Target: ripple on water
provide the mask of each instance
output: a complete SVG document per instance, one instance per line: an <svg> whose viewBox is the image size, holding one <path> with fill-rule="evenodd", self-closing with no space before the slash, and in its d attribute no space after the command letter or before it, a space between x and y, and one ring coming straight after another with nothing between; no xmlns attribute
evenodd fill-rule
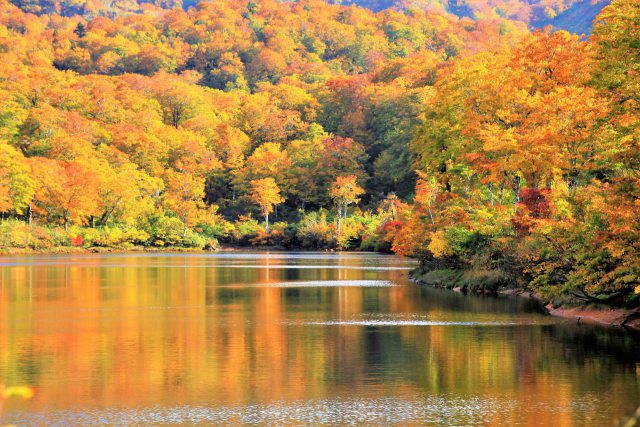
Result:
<svg viewBox="0 0 640 427"><path fill-rule="evenodd" d="M256 424L341 425L392 425L423 424L443 426L481 425L489 423L495 416L512 412L521 406L514 400L506 398L467 398L440 396L426 396L422 399L378 398L335 399L291 402L279 402L268 404L251 404L243 406L222 406L214 407L196 406L150 407L133 409L121 408L111 408L95 410L68 410L43 413L8 413L2 421L22 425L63 427L110 425L114 426L137 425L219 425ZM589 403L580 399L567 403L545 402L545 410L557 413L588 409Z"/></svg>
<svg viewBox="0 0 640 427"><path fill-rule="evenodd" d="M335 319L290 320L283 323L291 326L368 326L385 327L408 326L460 326L483 327L510 327L515 326L534 325L539 326L556 324L557 320L548 317L538 318L517 318L519 319L507 318L496 320L476 317L471 319L467 318L449 319L433 319L430 315L406 313L363 313L362 315L349 318Z"/></svg>
<svg viewBox="0 0 640 427"><path fill-rule="evenodd" d="M162 263L144 264L98 263L89 265L85 262L0 262L0 267L27 267L50 266L75 266L91 268L111 268L134 269L142 267L149 268L195 269L200 268L208 269L217 268L252 269L320 269L325 270L329 269L350 270L389 271L410 271L414 267L384 266L371 265L369 266L345 265L333 265L311 264L307 265L287 264L273 264L269 265L216 263L212 264L172 264Z"/></svg>
<svg viewBox="0 0 640 427"><path fill-rule="evenodd" d="M522 323L512 322L488 321L440 321L418 320L331 320L327 321L309 321L295 322L295 325L326 326L514 326L519 325Z"/></svg>
<svg viewBox="0 0 640 427"><path fill-rule="evenodd" d="M305 288L328 287L394 287L399 286L387 280L327 280L325 281L292 281L284 282L262 283L258 283L246 285L224 286L218 286L215 288L232 287L238 288L255 287L266 287L289 288Z"/></svg>
<svg viewBox="0 0 640 427"><path fill-rule="evenodd" d="M237 268L258 269L320 269L359 270L382 271L409 271L413 269L412 267L379 266L366 266L344 265L323 265L319 264L315 265L291 265L285 264L263 265L248 265L226 264L217 264L213 267Z"/></svg>
<svg viewBox="0 0 640 427"><path fill-rule="evenodd" d="M217 261L229 262L240 261L254 261L269 260L291 262L292 266L301 261L307 261L320 262L315 266L331 267L320 264L329 261L356 261L370 266L384 264L415 266L418 262L413 259L399 257L390 255L367 253L366 254L313 252L294 253L153 253L146 253L124 254L120 253L110 254L72 254L50 255L0 256L0 266L7 267L30 266L49 266L76 265L85 266L90 265L102 267L117 267L156 266L166 267L175 266L174 262L189 260L197 262L204 261L203 267L222 266ZM131 263L131 259L139 259L145 261L140 263ZM126 259L129 262L121 264L118 260ZM210 264L209 260L215 262Z"/></svg>

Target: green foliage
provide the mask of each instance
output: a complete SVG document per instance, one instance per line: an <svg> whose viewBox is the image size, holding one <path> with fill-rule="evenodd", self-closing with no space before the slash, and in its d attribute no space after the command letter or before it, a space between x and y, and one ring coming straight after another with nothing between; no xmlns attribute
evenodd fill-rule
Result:
<svg viewBox="0 0 640 427"><path fill-rule="evenodd" d="M183 234L184 224L179 218L173 217L162 216L151 219L147 230L144 230L150 235L150 244L153 246L179 246L182 244L184 233Z"/></svg>
<svg viewBox="0 0 640 427"><path fill-rule="evenodd" d="M146 231L133 228L114 226L108 226L99 228L92 228L72 229L69 233L82 236L84 246L92 246L116 248L125 248L147 244L151 236Z"/></svg>
<svg viewBox="0 0 640 427"><path fill-rule="evenodd" d="M260 225L258 221L250 216L241 217L234 222L230 237L232 242L243 246L251 244L251 240L265 233L266 235L264 226Z"/></svg>
<svg viewBox="0 0 640 427"><path fill-rule="evenodd" d="M216 221L212 224L208 224L198 223L193 230L209 238L218 240L223 239L228 239L234 231L234 225L228 221L223 219Z"/></svg>
<svg viewBox="0 0 640 427"><path fill-rule="evenodd" d="M180 240L179 245L180 246L188 248L204 249L206 247L210 249L213 249L217 247L217 241L213 240L194 232L188 229L187 231Z"/></svg>
<svg viewBox="0 0 640 427"><path fill-rule="evenodd" d="M329 223L327 219L327 212L323 210L319 211L304 213L298 224L297 229L297 237L304 248L322 249L334 247L335 243L334 231L333 224Z"/></svg>
<svg viewBox="0 0 640 427"><path fill-rule="evenodd" d="M448 288L449 289L458 288L462 291L467 291L494 294L499 290L514 287L513 277L499 270L478 270L470 271L442 269L440 270L432 270L420 275L414 276L424 283L432 286Z"/></svg>

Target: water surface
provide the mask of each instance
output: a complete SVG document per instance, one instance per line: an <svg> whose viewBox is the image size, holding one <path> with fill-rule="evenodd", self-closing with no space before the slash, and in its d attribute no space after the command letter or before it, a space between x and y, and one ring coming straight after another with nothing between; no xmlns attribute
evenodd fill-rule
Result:
<svg viewBox="0 0 640 427"><path fill-rule="evenodd" d="M447 291L420 288L406 280L414 261L397 257L367 254L278 253L66 255L0 257L0 385L34 385L37 393L31 401L6 400L0 423L28 426L273 424L284 425L496 425L611 426L614 419L632 412L640 402L640 337L621 331L574 325L542 314L534 304L523 299L466 296Z"/></svg>

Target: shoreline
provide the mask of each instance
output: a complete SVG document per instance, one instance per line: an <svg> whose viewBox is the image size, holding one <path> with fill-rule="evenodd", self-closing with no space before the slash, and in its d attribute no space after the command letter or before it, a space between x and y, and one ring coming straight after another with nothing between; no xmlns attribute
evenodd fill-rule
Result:
<svg viewBox="0 0 640 427"><path fill-rule="evenodd" d="M232 249L223 248L219 248L211 250L206 249L179 247L150 247L136 246L128 248L94 247L85 247L63 246L57 247L40 249L26 248L4 248L0 249L0 256L17 255L35 255L46 254L50 255L81 254L119 253L151 253L172 252L199 253L224 251Z"/></svg>
<svg viewBox="0 0 640 427"><path fill-rule="evenodd" d="M0 248L0 256L21 255L35 255L46 254L44 255L87 254L118 253L174 253L178 252L191 253L241 252L239 251L265 252L269 251L278 252L290 251L303 252L352 252L369 253L388 254L384 252L373 252L357 250L345 250L314 248L288 248L277 246L253 246L221 245L212 249L182 247L178 246L158 247L135 246L127 248L121 248L94 246L88 247L64 246L40 249L26 248Z"/></svg>
<svg viewBox="0 0 640 427"><path fill-rule="evenodd" d="M568 319L575 319L577 324L587 324L600 325L610 327L619 327L640 330L640 309L631 309L609 306L605 304L578 304L553 306L553 303L534 292L522 288L499 290L498 295L503 295L521 297L537 300L547 313L552 316Z"/></svg>

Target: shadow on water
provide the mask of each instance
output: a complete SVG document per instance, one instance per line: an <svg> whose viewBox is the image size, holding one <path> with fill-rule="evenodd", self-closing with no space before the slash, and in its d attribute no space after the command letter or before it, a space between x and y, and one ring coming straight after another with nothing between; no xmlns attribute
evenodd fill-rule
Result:
<svg viewBox="0 0 640 427"><path fill-rule="evenodd" d="M447 311L456 312L480 312L517 313L534 313L545 314L547 313L538 301L533 299L509 296L488 296L473 294L466 294L446 289L420 285L415 285L419 292L420 302L420 307L425 310L435 306L440 307L444 307Z"/></svg>
<svg viewBox="0 0 640 427"><path fill-rule="evenodd" d="M428 311L436 307L448 312L461 313L478 312L512 314L516 315L529 314L542 314L549 320L550 324L540 324L540 329L554 344L563 346L563 352L567 358L577 364L582 364L591 357L600 357L604 354L613 358L616 362L633 364L640 363L640 331L636 331L618 327L607 327L587 324L577 325L574 320L557 318L548 315L540 303L534 299L509 296L486 296L454 292L450 290L418 285L420 300L419 305L422 310Z"/></svg>
<svg viewBox="0 0 640 427"><path fill-rule="evenodd" d="M635 368L635 364L640 363L640 332L619 328L609 328L591 325L560 324L549 326L544 326L543 330L555 343L563 343L566 357L576 364L583 364L590 359L602 357L603 354L619 363L630 364Z"/></svg>

